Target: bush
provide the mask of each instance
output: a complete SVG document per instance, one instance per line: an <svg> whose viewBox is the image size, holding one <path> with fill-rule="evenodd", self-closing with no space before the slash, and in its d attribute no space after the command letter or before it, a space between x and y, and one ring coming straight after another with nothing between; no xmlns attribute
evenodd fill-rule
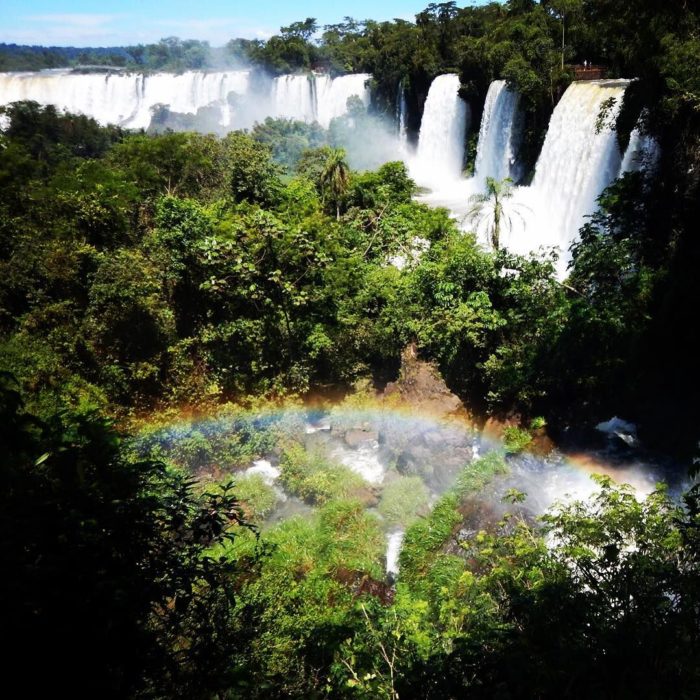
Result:
<svg viewBox="0 0 700 700"><path fill-rule="evenodd" d="M281 480L287 490L312 505L322 505L336 499L357 498L367 504L374 499L370 488L362 478L347 467L329 461L322 454L306 451L300 444L285 449L281 459Z"/></svg>
<svg viewBox="0 0 700 700"><path fill-rule="evenodd" d="M507 469L502 453L494 451L485 455L465 468L458 478L455 487L442 496L429 516L413 524L407 531L400 557L401 578L410 584L422 586L430 583L426 578L438 559L442 558L442 550L463 519L459 509L464 498L484 488L496 475L506 473Z"/></svg>
<svg viewBox="0 0 700 700"><path fill-rule="evenodd" d="M487 485L494 476L507 473L508 469L503 454L499 451L495 450L487 453L467 466L458 477L455 487L455 491L462 497L478 491Z"/></svg>
<svg viewBox="0 0 700 700"><path fill-rule="evenodd" d="M235 488L236 496L242 504L245 513L249 520L259 523L268 517L275 510L279 497L273 486L269 485L261 474L251 474L244 476L238 481Z"/></svg>
<svg viewBox="0 0 700 700"><path fill-rule="evenodd" d="M532 441L532 437L529 432L520 428L514 426L505 428L504 433L504 447L507 454L517 454L525 450Z"/></svg>
<svg viewBox="0 0 700 700"><path fill-rule="evenodd" d="M405 536L399 560L402 580L414 584L424 579L431 567L435 557L462 519L458 511L459 499L455 492L448 492L438 502L429 516L414 523L408 530Z"/></svg>
<svg viewBox="0 0 700 700"><path fill-rule="evenodd" d="M396 525L407 526L411 524L419 517L427 514L429 493L427 488L420 477L412 476L410 477L399 477L386 484L383 490L379 506L379 512L390 525Z"/></svg>
<svg viewBox="0 0 700 700"><path fill-rule="evenodd" d="M536 431L544 428L547 426L547 422L545 418L541 416L536 416L531 420L530 427L530 431Z"/></svg>

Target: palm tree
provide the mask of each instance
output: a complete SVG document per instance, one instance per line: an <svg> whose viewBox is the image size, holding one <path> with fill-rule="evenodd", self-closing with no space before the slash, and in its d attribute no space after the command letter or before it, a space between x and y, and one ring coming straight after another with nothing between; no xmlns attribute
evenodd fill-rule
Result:
<svg viewBox="0 0 700 700"><path fill-rule="evenodd" d="M516 210L524 205L516 204L504 210L504 201L513 197L513 182L511 178L506 178L500 181L488 176L486 182L487 189L486 193L472 195L469 200L472 205L466 216L470 221L477 221L477 228L485 221L489 226L489 235L493 249L497 251L500 246L500 237L502 226L512 229L512 214L516 215L523 221L522 215Z"/></svg>
<svg viewBox="0 0 700 700"><path fill-rule="evenodd" d="M344 149L331 149L320 177L320 183L322 188L324 202L327 198L335 205L337 220L340 220L340 206L343 198L348 189L350 180L350 170L346 160L346 153Z"/></svg>

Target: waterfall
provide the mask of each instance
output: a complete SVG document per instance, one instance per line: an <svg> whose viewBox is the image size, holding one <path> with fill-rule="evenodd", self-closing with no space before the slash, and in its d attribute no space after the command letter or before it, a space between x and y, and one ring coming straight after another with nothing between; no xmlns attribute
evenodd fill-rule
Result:
<svg viewBox="0 0 700 700"><path fill-rule="evenodd" d="M316 77L316 99L317 105L316 114L317 120L322 127L328 128L332 119L342 116L347 113L347 102L349 98L355 96L360 98L366 109L370 104L370 92L367 84L372 75L366 74L349 74L332 79L326 76Z"/></svg>
<svg viewBox="0 0 700 700"><path fill-rule="evenodd" d="M387 534L386 568L387 573L397 577L399 571L399 556L405 533L402 531L395 531Z"/></svg>
<svg viewBox="0 0 700 700"><path fill-rule="evenodd" d="M437 188L448 182L458 180L463 168L465 135L468 127L469 115L468 105L459 97L458 92L460 84L459 77L453 74L445 74L437 77L432 83L426 101L419 136L417 155L411 166L411 170L417 182Z"/></svg>
<svg viewBox="0 0 700 700"><path fill-rule="evenodd" d="M47 71L36 73L0 73L0 105L23 100L33 100L43 105L54 105L60 109L93 117L102 124L115 124L130 128L147 128L151 120L151 109L157 105L168 105L171 111L196 115L199 108L214 104L220 108L220 123L224 126L230 124L234 116L227 97L231 92L244 96L248 89L248 71L204 72L190 71L180 74L160 73L149 75L134 73L96 73L82 74L63 71Z"/></svg>
<svg viewBox="0 0 700 700"><path fill-rule="evenodd" d="M654 138L647 134L643 134L638 126L631 132L629 143L624 155L620 169L619 175L620 177L628 172L634 172L642 170L653 170L658 160L660 154L658 144Z"/></svg>
<svg viewBox="0 0 700 700"><path fill-rule="evenodd" d="M114 123L130 128L148 128L155 105L167 105L172 112L194 115L205 106L217 108L222 129L242 128L270 116L293 118L328 126L333 118L346 114L348 98L358 96L366 108L370 101L367 74L346 75L333 79L325 75L287 75L253 85L248 71L188 71L182 74L94 73L82 74L61 70L35 73L0 73L0 105L25 99L92 116L103 124ZM592 81L571 84L553 112L531 186L516 188L506 205L525 219L521 226L513 215L513 229L502 231L501 243L515 253L528 253L542 246L557 246L561 253L559 274L565 273L569 247L586 217L595 211L597 197L619 173L652 165L658 155L658 145L638 128L632 134L623 160L610 124L617 114L627 81ZM469 107L459 96L459 76L447 73L434 79L426 100L416 155L408 157L404 151L406 111L403 89L397 95L397 119L401 136L397 144L392 140L390 156L406 157L413 178L433 191L424 200L450 209L462 221L469 208L469 195L482 189L486 176L519 178L517 151L520 134L518 96L497 80L489 87L480 130L475 179L461 178L465 138L470 118ZM599 127L601 111L611 97L616 101ZM463 224L473 229L473 222Z"/></svg>
<svg viewBox="0 0 700 700"><path fill-rule="evenodd" d="M402 147L406 146L408 139L407 116L407 104L405 91L403 86L400 82L397 89L396 108L396 119L397 131L400 143Z"/></svg>
<svg viewBox="0 0 700 700"><path fill-rule="evenodd" d="M512 223L501 230L501 244L515 253L528 254L543 247L559 249L557 273L562 278L566 273L570 248L587 216L595 212L597 196L619 175L622 160L613 126L629 81L574 82L567 90L553 112L532 184L527 187L516 187L504 204L505 216ZM475 231L486 245L487 237L476 221L469 219L470 196L483 190L482 180L487 176L518 178L517 146L520 135L518 96L509 92L501 80L490 86L481 126L476 167L476 177L469 180L459 177L461 166L468 110L457 94L459 83L457 76L445 75L437 78L430 87L420 131L417 157L410 162L410 173L419 184L428 186L433 190L419 198L432 205L449 208L465 230ZM626 161L633 162L639 136L633 138ZM480 219L485 229L489 221L487 216ZM656 151L652 146L644 146L647 150Z"/></svg>
<svg viewBox="0 0 700 700"><path fill-rule="evenodd" d="M522 175L517 159L521 133L521 123L518 109L519 95L508 88L505 81L499 80L491 83L486 97L480 129L475 167L475 179L479 188L483 189L487 176L500 180L510 178L516 183Z"/></svg>
<svg viewBox="0 0 700 700"><path fill-rule="evenodd" d="M367 74L350 74L333 79L325 75L286 75L276 78L273 83L272 93L273 113L278 117L295 119L308 122L318 121L321 126L327 128L333 118L343 116L347 111L347 100L353 96L359 97L367 108L370 101L369 89L366 84L371 76Z"/></svg>
<svg viewBox="0 0 700 700"><path fill-rule="evenodd" d="M275 116L279 118L293 119L308 122L313 122L316 116L315 96L311 77L307 75L283 75L274 80L272 90L272 110Z"/></svg>
<svg viewBox="0 0 700 700"><path fill-rule="evenodd" d="M333 79L327 76L283 75L273 80L270 88L263 81L264 93L258 90L254 95L248 71L222 71L218 72L188 71L181 74L165 73L148 74L132 73L76 73L64 70L30 73L0 73L0 105L17 101L32 100L44 105L54 105L59 109L92 117L102 124L115 124L128 128L149 128L153 107L166 105L172 113L195 115L201 108L214 106L218 110L218 125L225 129L248 127L268 116L294 119L310 122L317 120L326 128L333 118L346 114L348 97L359 96L366 108L370 101L367 74L346 75ZM238 99L228 100L231 93Z"/></svg>
<svg viewBox="0 0 700 700"><path fill-rule="evenodd" d="M568 88L553 113L543 147L536 166L536 173L531 186L517 190L514 205L522 207L526 222L525 228L516 226L503 237L503 243L514 252L525 253L536 250L541 246L557 246L560 252L559 275L564 276L569 256L569 249L586 217L596 211L596 198L617 176L620 170L621 158L615 131L610 126L616 117L627 85L627 81L593 81L574 83ZM616 100L602 126L599 122L603 109L611 98Z"/></svg>

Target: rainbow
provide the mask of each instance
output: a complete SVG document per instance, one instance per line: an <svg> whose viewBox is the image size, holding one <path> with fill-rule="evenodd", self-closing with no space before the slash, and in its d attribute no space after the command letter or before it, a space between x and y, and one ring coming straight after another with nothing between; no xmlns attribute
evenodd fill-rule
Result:
<svg viewBox="0 0 700 700"><path fill-rule="evenodd" d="M400 443L422 439L426 441L474 445L474 455L503 447L498 439L484 434L465 416L443 416L417 411L415 407L398 401L351 398L341 403L317 406L306 406L300 403L271 404L249 407L228 404L217 408L208 413L194 413L154 415L136 425L134 442L140 450L158 449L162 452L176 455L197 450L198 443L226 453L229 444L231 453L240 454L240 462L234 464L236 469L243 469L255 460L264 458L287 440L303 442L315 433L329 433L340 440L346 431L361 431ZM596 491L596 486L590 477L594 474L607 475L619 484L628 483L642 497L652 492L658 479L652 468L643 464L616 466L599 457L584 453L565 454L555 451L552 455L541 458L532 455L518 469L523 477L530 467L537 477L525 482L533 489L551 492L544 501L549 504L568 493L575 497L586 498Z"/></svg>

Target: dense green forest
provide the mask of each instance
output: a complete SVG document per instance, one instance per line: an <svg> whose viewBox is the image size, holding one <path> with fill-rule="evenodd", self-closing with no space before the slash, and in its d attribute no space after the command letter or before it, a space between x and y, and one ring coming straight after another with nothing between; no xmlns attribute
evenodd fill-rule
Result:
<svg viewBox="0 0 700 700"><path fill-rule="evenodd" d="M700 144L700 17L692 2L585 0L513 0L460 9L453 2L432 4L412 22L345 22L319 30L314 20L294 23L266 42L234 40L215 54L217 65L251 65L275 74L315 68L372 72L376 112L392 112L398 85L404 85L417 121L431 80L444 71L459 72L465 96L481 102L491 79L504 78L524 96L529 164L535 160L549 115L572 76L570 66L585 60L606 66L610 75L634 77L616 127L623 145L639 116L662 149L657 171L628 173L602 193L599 210L581 230L565 283L555 278L553 253L520 257L503 250L485 250L447 214L415 201L416 186L400 161L368 171L353 170L342 145L370 129L375 116L352 112L328 128L276 119L221 138L195 133L137 134L28 102L0 108L7 125L0 133L0 395L2 593L0 599L11 648L7 667L29 696L65 691L77 697L222 698L547 698L696 697L700 691L700 493L697 486L673 500L662 486L645 500L601 477L598 497L532 518L515 490L487 519L475 515L475 494L497 482L545 423L554 439L618 412L639 421L643 441L692 465L698 442L698 374L695 308L699 296ZM402 351L410 344L435 365L475 418L518 417L509 442L470 462L430 509L420 481L404 476L378 495L303 447L295 420L258 418L321 393L358 405L399 375ZM167 39L157 46L107 50L109 63L148 70L202 68L216 60L205 44ZM269 523L275 492L262 480L238 478L241 467L275 449L284 486L306 506L305 515ZM105 54L1 47L0 71L105 62ZM380 517L406 528L399 581L386 579ZM155 429L186 419L180 439L166 445ZM196 428L203 415L223 421L225 433Z"/></svg>
<svg viewBox="0 0 700 700"><path fill-rule="evenodd" d="M218 65L240 65L232 53L224 49L218 50L209 46L208 42L193 40L182 40L176 37L167 37L155 44L124 47L103 47L95 48L26 46L14 44L0 44L0 71L26 71L61 68L102 67L121 68L131 70L158 70L179 71L191 69L201 69Z"/></svg>

